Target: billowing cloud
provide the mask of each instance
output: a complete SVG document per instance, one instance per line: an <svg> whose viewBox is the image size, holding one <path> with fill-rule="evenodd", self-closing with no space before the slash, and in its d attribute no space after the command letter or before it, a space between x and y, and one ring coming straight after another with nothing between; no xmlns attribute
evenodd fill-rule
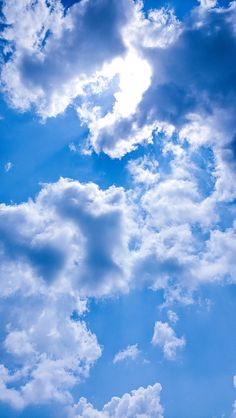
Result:
<svg viewBox="0 0 236 418"><path fill-rule="evenodd" d="M148 386L147 388L140 387L140 388L129 393L124 394L121 398L117 397L113 397L103 408L100 412L92 406L85 398L81 398L78 404L70 409L69 418L121 418L125 417L130 418L139 418L143 417L154 418L163 418L163 409L160 402L160 395L161 387L159 383L157 383L152 386Z"/></svg>
<svg viewBox="0 0 236 418"><path fill-rule="evenodd" d="M2 322L3 350L11 360L2 366L0 375L1 399L17 408L53 400L73 404L71 389L88 375L90 369L102 353L96 338L81 317L88 297L107 297L146 285L156 291L163 289L167 305L177 300L185 304L192 303L194 293L201 284L210 282L235 283L236 226L231 205L236 196L236 189L233 174L235 170L235 121L234 117L235 85L233 58L235 54L234 1L229 8L218 8L208 2L204 2L181 24L170 10L153 10L144 15L141 3L104 1L82 1L72 6L65 15L59 1L17 2L4 2L3 10L8 26L4 28L6 61L3 65L2 80L6 94L12 105L23 111L33 105L42 118L56 116L74 102L80 120L89 127L88 148L120 158L139 144L157 141L158 153L144 155L128 162L127 169L132 182L131 190L113 186L103 190L93 183L84 184L66 179L43 186L36 199L17 205L0 205L0 293L7 322ZM154 390L148 387L112 400L99 412L82 399L74 410L78 416L101 416L110 417L161 413L158 394L152 410L146 410L145 402L136 401ZM185 343L184 338L177 336L169 324L157 321L151 342L162 349L166 358L173 359ZM139 351L135 344L115 354L114 362L137 358ZM174 324L178 318L169 310L169 320ZM225 59L218 60L219 47ZM114 405L119 414L114 416ZM77 144L73 144L72 150L77 150ZM226 215L228 223L221 222Z"/></svg>
<svg viewBox="0 0 236 418"><path fill-rule="evenodd" d="M127 291L129 263L127 255L131 223L127 225L129 214L125 203L126 197L123 189L113 187L103 192L94 184L83 185L78 182L61 179L57 184L46 185L36 199L23 204L9 206L2 204L0 210L1 247L0 292L4 320L1 325L3 344L2 348L10 360L1 366L0 381L1 389L0 400L9 403L16 408L22 408L29 404L37 404L55 401L67 404L72 402L71 389L89 374L90 368L101 355L101 349L94 334L89 331L81 316L86 309L85 297L110 295L118 290L122 292Z"/></svg>
<svg viewBox="0 0 236 418"><path fill-rule="evenodd" d="M62 112L74 101L80 120L87 125L90 131L88 143L96 152L103 151L112 157L120 157L134 149L138 144L150 142L161 132L169 132L174 129L191 142L197 134L199 144L206 143L231 146L235 133L235 63L236 41L234 21L235 11L235 1L225 8L217 7L214 1L202 1L183 22L179 22L172 10L160 9L149 10L146 14L142 12L142 3L106 1L82 1L73 5L65 15L59 1L46 2L42 0L36 4L26 1L16 8L13 0L10 5L7 1L2 9L8 25L3 33L6 43L5 52L10 55L2 69L2 81L6 94L14 107L25 110L34 105L37 111L43 118L56 115ZM26 19L31 29L24 31ZM32 24L37 19L37 25Z"/></svg>
<svg viewBox="0 0 236 418"><path fill-rule="evenodd" d="M56 183L45 185L35 200L17 205L1 205L0 221L1 241L1 278L0 289L2 296L7 297L19 291L29 294L34 293L38 287L45 289L49 287L76 291L81 297L113 295L117 292L126 292L134 286L146 283L156 289L163 288L168 292L170 288L193 290L202 282L217 280L235 280L233 254L236 238L234 222L229 222L232 217L231 207L227 205L235 195L232 189L230 195L226 194L226 188L222 187L225 181L217 163L208 169L210 192L204 190L198 180L203 169L196 164L196 153L191 154L180 144L166 143L161 157L169 161L168 173L155 160L139 159L135 162L129 163L128 168L134 180L134 189L126 190L114 186L102 191L95 183L82 184L76 181L62 179ZM219 222L222 216L222 204L229 217L228 228L219 228ZM219 182L223 182L220 189Z"/></svg>
<svg viewBox="0 0 236 418"><path fill-rule="evenodd" d="M20 273L24 269L28 274L29 278L24 280L25 286L34 286L31 281L32 277L36 278L38 285L53 284L56 280L58 285L64 287L64 283L80 290L80 295L105 295L119 288L127 291L127 273L129 269L129 263L125 254L128 250L129 233L132 235L132 219L128 226L129 209L126 203L126 195L122 188L112 187L104 192L94 184L83 185L79 183L61 179L58 183L45 186L35 201L16 206L1 206L0 226L1 232L1 254L3 261L1 268L9 270L17 265ZM6 282L1 285L3 286L2 292L7 294L11 292ZM15 292L18 286L16 281L13 287Z"/></svg>
<svg viewBox="0 0 236 418"><path fill-rule="evenodd" d="M94 334L89 331L82 320L74 321L71 317L72 310L79 309L79 299L68 295L59 295L51 291L44 293L39 288L37 294L25 298L22 294L10 299L14 304L2 302L2 311L8 322L2 332L5 337L2 348L5 352L9 360L0 367L0 384L1 388L0 401L9 403L13 408L21 409L30 404L37 404L53 402L59 402L64 404L73 403L71 389L83 379L88 377L89 371L93 364L101 355L101 349Z"/></svg>
<svg viewBox="0 0 236 418"><path fill-rule="evenodd" d="M1 205L0 217L1 245L0 291L5 321L2 321L3 348L12 362L2 365L1 374L2 400L20 409L30 403L43 403L53 400L72 403L71 389L88 375L90 369L101 354L101 349L94 335L89 331L81 316L86 308L85 299L91 296L102 297L128 291L136 286L150 285L154 290L163 289L168 304L177 299L183 303L192 303L192 294L202 283L219 281L223 283L235 282L235 266L234 257L236 245L235 223L231 222L228 227L219 228L222 204L230 219L231 205L227 206L229 197L216 188L221 172L216 170L214 165L209 168L209 179L214 172L214 180L207 195L197 181L201 169L181 144L164 143L163 158L170 159L168 171L163 170L162 165L146 159L139 159L128 166L134 182L134 189L126 190L114 186L103 190L93 183L84 184L64 178L53 184L44 185L36 199L17 205ZM174 358L178 350L185 345L184 337L177 337L174 331L167 323L156 322L152 343L162 348L167 359ZM126 358L136 358L138 350L137 346L129 346L115 357L117 361ZM169 311L169 319L174 324L177 318ZM40 383L41 376L46 376L44 386Z"/></svg>
<svg viewBox="0 0 236 418"><path fill-rule="evenodd" d="M112 158L121 158L141 145L146 145L141 156L128 159L126 188L114 186L103 188L94 183L86 183L62 178L54 184L45 184L35 199L19 204L0 204L0 254L1 346L4 362L0 366L0 401L19 409L27 406L55 402L63 403L72 418L120 418L163 417L159 383L111 399L100 411L83 398L74 406L73 390L82 380L88 377L91 369L102 353L102 347L83 317L88 299L110 297L146 286L154 291L162 290L169 323L156 321L151 344L162 349L165 359L173 360L185 345L185 337L177 335L173 328L179 317L169 308L173 302L192 303L196 291L202 283L235 283L236 222L235 215L236 184L234 180L236 164L236 131L235 118L236 76L235 72L236 34L235 20L236 2L232 1L227 7L218 7L215 0L202 0L182 22L178 20L173 11L165 8L143 11L143 1L80 0L65 10L59 0L4 0L2 10L4 22L1 35L4 53L1 65L1 88L11 106L20 111L34 111L44 120L62 113L71 105L78 116L78 124L86 124L88 136L83 152L104 152ZM126 347L114 356L113 363L137 359L140 352L137 344ZM74 141L67 145L72 152L79 152L82 148ZM10 160L4 168L7 173L13 166Z"/></svg>
<svg viewBox="0 0 236 418"><path fill-rule="evenodd" d="M111 61L115 56L124 54L125 48L121 35L121 28L125 23L129 14L129 2L102 1L98 0L92 2L84 0L73 5L65 15L60 0L52 0L48 2L44 0L35 3L29 0L20 3L12 0L3 4L3 12L7 26L3 33L6 43L5 53L10 54L10 58L4 66L2 74L2 80L6 92L12 105L21 110L28 110L31 105L35 104L41 117L54 116L64 111L71 101L82 92L82 87L87 78L103 67L103 63Z"/></svg>

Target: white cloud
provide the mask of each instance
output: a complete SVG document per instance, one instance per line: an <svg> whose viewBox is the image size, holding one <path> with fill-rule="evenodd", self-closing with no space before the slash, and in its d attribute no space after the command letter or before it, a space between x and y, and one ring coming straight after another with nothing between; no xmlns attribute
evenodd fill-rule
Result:
<svg viewBox="0 0 236 418"><path fill-rule="evenodd" d="M152 340L152 344L155 346L159 346L163 351L163 353L166 359L170 360L174 360L176 357L177 351L185 346L185 341L184 337L178 338L175 333L173 329L167 324L169 323L165 323L158 321L155 324L153 337Z"/></svg>
<svg viewBox="0 0 236 418"><path fill-rule="evenodd" d="M229 228L224 231L216 230L212 231L209 239L206 246L206 250L201 262L199 270L199 279L205 281L225 281L231 283L235 283L236 269L235 261L236 241L236 225L235 221L232 227L233 228Z"/></svg>
<svg viewBox="0 0 236 418"><path fill-rule="evenodd" d="M3 348L11 360L4 365L1 380L2 398L17 408L21 408L30 403L44 403L53 400L68 403L73 402L71 395L72 388L88 375L91 367L101 354L101 349L94 335L89 330L80 317L86 310L86 298L92 296L99 298L129 291L137 286L151 286L153 290L163 289L167 304L177 300L184 304L191 303L193 291L206 282L235 282L235 224L229 220L229 228L220 228L221 211L224 206L224 214L232 209L216 187L220 173L216 170L217 160L204 172L204 176L213 174L213 181L207 196L197 181L200 168L196 162L203 154L191 148L188 154L182 143L164 139L160 160L142 158L128 165L135 181L133 190L126 190L115 186L102 190L96 184L90 183L84 184L66 179L43 186L36 199L17 205L1 205L0 210L0 278L0 292L3 316L8 322L2 322L3 336ZM166 323L156 322L152 343L163 350L166 358L172 359L185 344L184 338L176 336L174 330ZM138 350L137 346L131 346L117 354L117 359L135 358ZM176 322L176 316L169 311L168 316L172 323ZM163 162L165 158L169 161L167 170L163 169ZM71 319L72 312L77 312L78 322ZM18 366L16 371L11 367L15 360ZM42 376L45 376L45 391L42 385ZM218 212L218 198L221 204Z"/></svg>
<svg viewBox="0 0 236 418"><path fill-rule="evenodd" d="M89 128L88 149L106 152L111 158L120 158L140 145L159 141L160 155L143 157L128 163L128 170L133 179L133 190L114 187L102 190L94 183L83 184L65 179L44 186L35 200L16 205L0 205L0 295L8 322L2 324L4 334L2 348L10 360L0 367L0 399L17 408L52 401L73 403L71 389L88 375L91 367L102 353L95 335L91 333L80 316L86 309L86 297L107 297L146 284L154 290L163 289L167 302L192 303L192 292L203 282L235 282L236 224L231 221L235 213L226 205L236 198L235 174L235 84L234 80L235 32L233 21L235 2L228 8L214 8L215 1L204 0L187 21L181 24L170 10L153 10L144 15L141 2L84 0L73 5L65 15L60 2L56 0L22 1L4 1L3 10L7 24L4 29L6 62L3 66L1 77L5 93L12 106L24 112L34 106L41 118L57 116L73 103L82 122ZM99 412L83 398L71 413L78 417L162 417L158 384L113 399ZM184 337L179 338L169 324L156 321L152 343L162 349L166 358L175 359L178 350L186 346ZM114 362L137 358L139 351L136 344L116 354ZM201 164L205 165L203 149L211 153L211 164L204 169L204 180L201 180ZM218 61L217 34L222 38L225 60ZM174 324L177 320L176 314L168 310L168 320ZM227 227L221 226L222 215L229 218ZM81 149L71 142L69 149L76 152ZM76 322L70 317L74 310L80 319ZM9 161L4 168L9 171L13 164ZM82 105L75 102L79 95ZM16 362L18 370L12 369Z"/></svg>
<svg viewBox="0 0 236 418"><path fill-rule="evenodd" d="M139 158L135 160L130 160L127 167L133 178L135 182L143 184L148 184L146 185L157 183L160 176L158 172L158 161L153 159L146 156Z"/></svg>
<svg viewBox="0 0 236 418"><path fill-rule="evenodd" d="M167 315L169 320L172 324L176 324L177 323L179 318L178 317L178 316L174 311L170 310L168 310Z"/></svg>
<svg viewBox="0 0 236 418"><path fill-rule="evenodd" d="M210 9L216 6L217 4L217 0L199 0L200 4L203 9Z"/></svg>
<svg viewBox="0 0 236 418"><path fill-rule="evenodd" d="M13 163L9 161L4 165L4 168L5 172L9 172L13 167Z"/></svg>
<svg viewBox="0 0 236 418"><path fill-rule="evenodd" d="M38 113L43 117L54 116L64 111L77 96L83 92L83 86L88 83L88 79L107 62L111 61L115 56L122 55L125 49L120 32L129 15L131 2L119 2L119 7L115 1L82 1L73 5L65 15L60 0L47 1L41 0L35 5L29 0L20 3L15 0L10 2L4 1L3 12L7 24L12 25L4 30L3 36L8 43L6 52L13 51L12 56L4 66L2 73L2 79L5 91L12 105L21 110L27 110L35 103ZM62 66L61 61L67 64Z"/></svg>
<svg viewBox="0 0 236 418"><path fill-rule="evenodd" d="M6 364L1 366L0 383L2 388L0 396L0 400L9 402L12 407L20 409L30 404L38 404L52 402L71 403L73 399L70 392L72 388L80 383L81 378L88 377L89 371L93 364L101 355L101 349L94 334L89 331L82 320L74 321L70 318L72 311L76 310L78 298L63 294L59 295L50 288L44 293L38 289L38 293L28 298L22 295L15 298L13 305L7 306L3 305L4 316L8 321L5 331L6 336L3 345L9 359ZM17 369L11 365L17 363Z"/></svg>
<svg viewBox="0 0 236 418"><path fill-rule="evenodd" d="M123 189L112 187L104 191L100 190L94 183L83 185L77 182L62 179L57 183L45 186L38 196L35 202L30 201L21 205L1 206L0 226L2 237L2 256L3 262L1 267L4 275L4 269L8 271L9 281L3 284L2 292L9 292L11 276L9 271L18 265L18 271L25 275L25 286L29 285L29 290L35 283L42 286L56 282L57 287L71 286L79 289L81 296L96 296L109 294L113 291L125 291L129 288L127 280L130 262L127 257L129 240L133 233L131 228L135 228L131 215L132 209L127 203L127 197ZM10 225L14 225L14 233L11 233ZM11 285L17 289L17 278L16 282Z"/></svg>
<svg viewBox="0 0 236 418"><path fill-rule="evenodd" d="M131 345L127 346L128 347L123 350L119 351L115 356L113 360L114 365L115 364L126 360L136 360L140 353L140 351L136 343L135 345Z"/></svg>
<svg viewBox="0 0 236 418"><path fill-rule="evenodd" d="M0 291L3 318L7 318L7 323L2 322L4 340L3 347L9 360L4 366L5 373L2 377L0 400L9 402L14 408L22 408L29 404L38 404L54 401L68 404L72 402L71 390L83 378L88 377L90 368L101 355L101 349L94 334L90 332L81 318L81 314L86 311L86 296L93 295L98 297L111 294L118 291L127 291L129 287L129 261L127 256L129 236L132 235L132 221L128 222L129 216L124 189L112 187L102 192L94 183L83 185L77 182L62 179L55 184L45 185L36 200L17 205L0 205L0 222L1 238L0 253L1 263L0 274L1 278ZM17 373L13 372L12 364L17 361ZM71 318L72 312L77 312L78 320ZM25 372L24 379L19 375Z"/></svg>
<svg viewBox="0 0 236 418"><path fill-rule="evenodd" d="M43 118L56 116L74 103L81 122L86 124L89 129L88 146L98 152L103 151L113 158L120 158L137 147L141 143L145 144L151 142L164 125L173 127L196 148L204 144L217 144L221 146L230 143L235 131L234 108L234 93L235 89L234 76L230 68L234 68L235 36L233 19L234 9L234 2L227 8L217 8L215 0L205 0L192 12L190 20L180 23L172 10L163 8L150 10L146 13L142 12L143 2L122 1L118 3L114 1L82 1L73 5L65 15L60 2L56 0L47 1L41 0L35 6L28 0L20 3L13 0L4 3L3 12L8 25L3 32L3 36L7 42L6 53L10 50L12 55L3 66L2 81L6 95L13 106L24 111L34 105L39 115ZM217 41L216 32L221 34L226 46L224 50L225 59L215 65L210 63L216 62ZM197 61L199 77L195 76L195 65ZM62 59L67 65L60 66ZM80 106L77 102L76 97L80 97ZM227 25L227 35L224 29ZM106 36L102 36L103 30Z"/></svg>
<svg viewBox="0 0 236 418"><path fill-rule="evenodd" d="M141 283L151 284L155 289L162 288L168 293L173 284L176 292L182 288L190 292L203 281L233 279L234 269L230 247L234 248L234 225L224 231L219 228L220 214L218 210L219 193L216 188L219 177L214 165L209 170L209 178L212 173L216 180L211 187L210 195L205 196L198 182L200 169L192 159L192 154L185 151L181 144L170 146L171 142L167 142L162 157L170 160L168 172L164 172L154 157L145 157L129 163L129 169L135 180L135 189L126 191L121 188L113 187L103 190L93 183L85 184L64 179L54 184L45 185L36 200L18 205L1 205L0 223L1 237L0 255L2 260L0 270L1 276L8 278L0 282L0 291L3 296L8 296L20 289L27 294L34 293L39 286L43 289L49 285L61 289L76 289L81 296L94 296L98 297L127 291L135 285L137 280ZM224 204L224 197L220 195L220 205ZM199 228L200 235L194 231L193 227Z"/></svg>
<svg viewBox="0 0 236 418"><path fill-rule="evenodd" d="M145 418L163 418L163 409L160 402L160 395L161 387L159 383L157 383L146 388L141 387L137 390L133 390L130 394L126 392L121 398L117 397L113 397L103 408L100 412L92 406L85 398L81 398L78 404L69 410L69 418Z"/></svg>
<svg viewBox="0 0 236 418"><path fill-rule="evenodd" d="M157 128L148 122L142 129L136 121L135 112L145 93L151 84L152 68L140 49L141 44L146 48L159 47L167 47L178 35L180 25L172 12L163 9L150 11L147 18L142 12L142 2L119 2L119 8L115 1L98 2L83 1L73 5L64 17L61 3L55 0L48 3L44 0L40 0L35 8L28 0L15 8L15 0L11 0L11 9L5 1L3 9L6 21L11 24L11 28L5 29L3 33L8 46L12 51L12 56L3 67L2 76L3 88L12 106L24 111L34 105L39 115L43 118L55 116L63 112L79 95L82 99L82 105L77 108L80 119L88 125L90 132L89 143L98 153L101 149L113 157L119 157L132 150L140 143L152 140L152 131ZM113 104L107 111L107 105L101 97L99 105L95 103L103 92L113 100ZM133 118L127 133L121 127ZM105 134L109 143L114 135L111 145L101 141ZM60 66L61 60L67 63L64 67ZM101 36L103 25L106 37ZM91 21L96 14L95 24ZM25 21L29 30L25 31ZM17 12L12 12L13 7ZM100 21L98 30L97 25Z"/></svg>

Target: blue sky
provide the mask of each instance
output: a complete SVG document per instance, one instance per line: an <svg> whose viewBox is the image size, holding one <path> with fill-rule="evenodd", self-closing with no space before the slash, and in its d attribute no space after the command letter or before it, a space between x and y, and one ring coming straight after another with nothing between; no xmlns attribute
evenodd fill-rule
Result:
<svg viewBox="0 0 236 418"><path fill-rule="evenodd" d="M236 332L235 327L236 277L236 214L235 157L236 53L235 2L210 0L182 1L83 0L79 1L41 0L4 0L1 5L0 183L0 296L1 300L0 351L0 418L236 418Z"/></svg>

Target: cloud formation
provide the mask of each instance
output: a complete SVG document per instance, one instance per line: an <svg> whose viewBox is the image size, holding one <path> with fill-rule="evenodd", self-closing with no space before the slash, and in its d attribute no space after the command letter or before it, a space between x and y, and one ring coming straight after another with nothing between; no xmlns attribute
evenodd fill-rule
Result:
<svg viewBox="0 0 236 418"><path fill-rule="evenodd" d="M34 110L42 119L57 116L73 105L78 115L78 122L86 125L89 132L85 152L104 152L112 158L121 158L141 145L146 145L141 156L127 162L128 189L114 186L104 189L93 183L83 183L62 178L54 184L45 184L34 200L19 204L0 205L0 294L5 318L1 324L3 339L2 348L8 360L0 367L0 400L20 409L30 404L46 403L52 401L73 404L72 390L89 372L102 353L99 343L82 318L88 297L105 298L145 286L155 291L162 290L167 307L176 301L186 304L192 303L195 291L204 283L235 283L236 228L234 203L236 198L235 171L236 140L235 111L236 84L235 63L236 49L235 0L227 7L218 7L215 1L203 0L181 23L171 10L162 8L144 12L142 2L97 0L81 0L65 11L58 0L18 1L3 1L5 24L3 29L4 51L1 74L1 86L10 104L20 111ZM99 411L82 398L70 411L73 417L162 417L163 411L160 402L160 384L123 394L122 398L114 398ZM185 345L185 337L178 337L170 324L156 321L152 343L162 349L165 357L171 361ZM139 350L136 344L116 353L113 363L138 357ZM169 321L174 325L178 318L174 312L168 310ZM69 146L74 153L81 149L73 142ZM4 170L11 170L10 161Z"/></svg>
<svg viewBox="0 0 236 418"><path fill-rule="evenodd" d="M21 409L29 404L40 404L54 401L69 405L73 400L71 393L72 388L89 375L89 370L101 355L101 350L95 335L90 332L81 316L86 310L85 297L110 295L118 290L122 292L127 291L129 263L127 256L129 231L132 224L126 225L129 217L125 203L126 197L123 189L113 188L103 191L94 184L83 185L77 182L62 179L55 184L45 185L35 201L9 206L2 204L0 210L1 247L0 291L3 319L1 329L3 341L2 349L10 360L1 366L0 380L1 388L0 401L11 403L12 407Z"/></svg>
<svg viewBox="0 0 236 418"><path fill-rule="evenodd" d="M236 7L234 0L228 7L220 8L213 2L201 2L200 6L195 8L184 22L179 22L171 10L161 9L149 10L146 15L142 12L142 3L125 2L105 1L82 1L73 5L65 14L59 1L46 2L41 0L35 6L28 1L17 5L13 1L4 3L3 12L7 26L4 31L6 60L2 72L2 83L12 105L21 110L27 110L32 104L43 118L56 115L62 112L79 96L81 105L75 104L81 121L87 124L90 130L89 145L98 152L102 150L112 157L119 157L135 148L138 144L153 141L155 134L170 126L191 142L195 133L202 129L200 142L214 143L230 147L235 134L234 110L235 106L235 63L236 41L234 21ZM26 20L30 28L26 33L24 29ZM103 93L109 98L110 106L104 98Z"/></svg>
<svg viewBox="0 0 236 418"><path fill-rule="evenodd" d="M161 387L159 383L157 383L152 386L148 386L147 388L140 387L140 388L129 393L124 394L121 398L117 397L113 397L110 402L105 405L101 411L96 410L85 398L81 398L78 404L73 407L70 411L69 418L121 418L125 417L130 418L139 418L143 417L154 418L163 418L163 409L160 402L160 397Z"/></svg>
<svg viewBox="0 0 236 418"><path fill-rule="evenodd" d="M169 360L174 360L176 357L177 351L185 346L185 341L184 337L179 338L175 335L175 331L166 323L165 322L157 321L155 324L153 337L152 338L152 344L155 346L159 346L163 351L164 357Z"/></svg>
<svg viewBox="0 0 236 418"><path fill-rule="evenodd" d="M26 265L29 277L37 278L37 283L42 285L53 284L55 280L63 287L69 285L79 289L81 295L106 295L119 288L124 291L127 289L127 272L129 268L129 263L125 254L128 250L129 232L132 236L132 219L129 223L129 209L126 203L126 195L122 188L112 187L104 191L100 190L97 185L91 183L86 185L64 179L62 179L57 183L45 186L35 201L16 206L1 206L0 227L1 231L2 257L3 261L2 268L18 265L22 271ZM4 283L2 292L7 294L12 292ZM33 285L29 278L28 283L24 280L25 286L29 286L29 293ZM14 285L14 292L17 288L17 281ZM14 233L9 225L14 226Z"/></svg>
<svg viewBox="0 0 236 418"><path fill-rule="evenodd" d="M0 292L5 320L1 324L3 335L3 349L12 358L11 363L2 365L1 373L2 401L8 402L15 407L21 408L30 403L44 403L52 400L68 403L72 402L71 389L87 376L91 367L101 354L101 349L95 337L88 329L80 315L86 310L86 297L108 297L131 290L137 286L151 286L153 290L163 289L167 304L177 300L185 304L192 302L194 292L201 284L210 282L235 283L235 269L236 227L233 221L219 229L219 220L222 215L222 206L230 219L231 207L228 203L229 196L216 187L221 174L213 166L208 171L216 175L206 196L197 181L201 168L194 162L193 155L186 152L182 144L164 143L163 156L170 160L167 172L158 164L139 159L128 166L134 182L132 190L125 190L114 186L103 190L93 183L82 184L77 181L62 179L53 184L44 185L36 199L17 205L1 205L0 217L1 245ZM167 323L156 322L152 343L161 347L166 358L174 359L178 349L186 345L183 337L179 338ZM116 361L136 357L139 348L130 346L115 356ZM172 323L176 322L176 316L169 312L169 317ZM41 376L46 376L44 386L40 383ZM17 361L17 370L12 368Z"/></svg>
<svg viewBox="0 0 236 418"><path fill-rule="evenodd" d="M115 364L126 360L136 360L140 353L140 351L138 348L137 344L134 345L132 345L126 346L128 347L123 350L119 351L115 356L113 360L114 365Z"/></svg>
<svg viewBox="0 0 236 418"><path fill-rule="evenodd" d="M51 402L59 402L63 404L70 404L73 400L70 390L83 379L88 377L89 371L93 364L101 355L101 349L94 334L88 330L83 320L73 321L71 317L71 310L79 308L79 299L68 295L59 295L49 290L46 294L39 288L37 294L29 296L17 295L11 298L12 304L10 306L2 301L2 308L4 316L8 321L2 330L4 336L3 348L9 360L0 369L0 384L1 388L0 401L9 403L13 408L21 409L30 404L43 404Z"/></svg>
<svg viewBox="0 0 236 418"><path fill-rule="evenodd" d="M65 14L61 2L57 0L33 2L29 0L20 3L14 0L3 3L3 14L5 18L6 27L3 33L6 44L5 50L6 56L10 53L10 58L4 66L2 74L2 81L11 104L21 110L26 110L35 104L41 117L54 116L64 111L71 101L81 93L84 81L102 67L104 63L112 60L115 56L123 54L125 49L121 34L121 28L125 23L129 14L129 2L121 2L96 0L92 2L84 0L73 5Z"/></svg>

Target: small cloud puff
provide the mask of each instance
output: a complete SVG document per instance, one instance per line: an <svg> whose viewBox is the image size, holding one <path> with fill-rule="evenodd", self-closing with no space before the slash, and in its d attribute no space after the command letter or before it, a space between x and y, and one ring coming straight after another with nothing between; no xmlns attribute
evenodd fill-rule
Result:
<svg viewBox="0 0 236 418"><path fill-rule="evenodd" d="M176 324L178 320L179 319L177 314L173 311L172 310L168 310L167 315L169 320L172 324Z"/></svg>
<svg viewBox="0 0 236 418"><path fill-rule="evenodd" d="M9 161L4 165L4 169L6 173L10 171L13 167L13 163Z"/></svg>
<svg viewBox="0 0 236 418"><path fill-rule="evenodd" d="M155 324L153 337L152 339L152 343L154 346L158 346L163 350L164 356L166 359L171 360L175 360L176 358L177 350L181 349L186 345L184 337L178 338L175 333L173 329L167 324L169 323L165 323L158 321Z"/></svg>

